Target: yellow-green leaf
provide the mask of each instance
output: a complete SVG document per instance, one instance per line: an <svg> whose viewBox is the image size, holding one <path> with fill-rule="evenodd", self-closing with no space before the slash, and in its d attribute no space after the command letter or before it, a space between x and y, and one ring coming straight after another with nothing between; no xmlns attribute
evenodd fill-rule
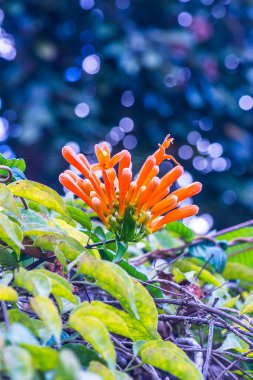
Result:
<svg viewBox="0 0 253 380"><path fill-rule="evenodd" d="M46 233L42 234L35 239L33 245L40 248L44 251L50 251L55 252L56 247L62 251L67 260L73 260L77 258L84 250L83 246L79 242L73 238L62 234L58 232L58 233L52 232L54 233Z"/></svg>
<svg viewBox="0 0 253 380"><path fill-rule="evenodd" d="M1 183L0 184L0 207L4 209L6 211L11 213L9 214L13 214L16 218L20 218L20 215L18 207L16 202L14 198L12 193L5 184Z"/></svg>
<svg viewBox="0 0 253 380"><path fill-rule="evenodd" d="M11 221L7 216L0 212L0 236L1 240L14 250L18 258L19 258L20 254L20 250L22 247L23 234L21 229L18 225L17 223Z"/></svg>
<svg viewBox="0 0 253 380"><path fill-rule="evenodd" d="M194 364L182 350L172 343L168 341L157 341L153 340L144 343L139 350L138 354L141 358L144 363L153 365L153 366L163 370L170 373L174 376L181 380L201 380L203 379L202 375L195 366Z"/></svg>
<svg viewBox="0 0 253 380"><path fill-rule="evenodd" d="M44 269L40 269L35 271L34 272L42 274L48 278L50 280L51 284L51 292L54 296L61 297L66 299L72 303L77 304L79 301L79 297L76 296L72 294L72 287L71 285L66 279L59 275L50 271Z"/></svg>
<svg viewBox="0 0 253 380"><path fill-rule="evenodd" d="M220 306L220 307L233 308L236 304L240 297L240 295L233 297L223 302Z"/></svg>
<svg viewBox="0 0 253 380"><path fill-rule="evenodd" d="M17 323L25 327L29 330L36 336L37 336L37 330L33 324L34 320L29 317L28 314L26 314L22 312L18 309L11 309L9 310L8 311L9 319L11 324Z"/></svg>
<svg viewBox="0 0 253 380"><path fill-rule="evenodd" d="M73 380L86 379L83 374L82 372L81 365L74 353L68 349L63 349L59 354L59 359L54 378L54 380ZM88 377L87 376L87 380L90 378Z"/></svg>
<svg viewBox="0 0 253 380"><path fill-rule="evenodd" d="M62 329L62 321L57 309L55 305L52 300L47 297L43 296L35 296L35 297L31 299L30 303L33 310L38 314L39 318L43 321L45 325L51 333L55 338L58 344L60 344L60 337Z"/></svg>
<svg viewBox="0 0 253 380"><path fill-rule="evenodd" d="M88 369L90 371L97 374L104 380L131 380L131 378L125 373L117 371L112 371L106 367L106 366L99 362L95 361L91 361L89 366Z"/></svg>
<svg viewBox="0 0 253 380"><path fill-rule="evenodd" d="M135 300L134 289L132 279L125 271L116 264L110 262L99 260L89 255L82 257L78 268L78 272L92 277L96 280L98 286L102 288L109 293L114 297L119 300L123 308L129 312L133 312L136 317L139 318L136 307Z"/></svg>
<svg viewBox="0 0 253 380"><path fill-rule="evenodd" d="M16 196L22 197L38 203L43 206L53 210L67 217L68 213L65 204L63 200L57 192L50 188L42 184L35 182L27 180L17 181L12 183L7 186L12 192Z"/></svg>
<svg viewBox="0 0 253 380"><path fill-rule="evenodd" d="M132 338L130 333L127 325L125 321L118 315L114 312L113 308L111 309L106 308L104 303L99 301L92 301L91 303L87 302L84 302L71 313L76 317L91 316L99 319L106 327L110 332L127 337Z"/></svg>
<svg viewBox="0 0 253 380"><path fill-rule="evenodd" d="M241 264L232 262L228 262L222 274L223 275L225 279L234 280L239 280L253 282L253 269Z"/></svg>
<svg viewBox="0 0 253 380"><path fill-rule="evenodd" d="M250 294L246 299L242 306L240 311L240 315L253 312L253 294Z"/></svg>
<svg viewBox="0 0 253 380"><path fill-rule="evenodd" d="M96 258L100 258L99 252L96 250L86 250L84 246L77 240L71 236L65 235L61 232L51 232L41 233L34 241L33 245L40 248L45 251L49 250L57 254L56 248L60 250L63 254L67 260L72 261L76 259L81 253L85 252L88 254L93 254Z"/></svg>
<svg viewBox="0 0 253 380"><path fill-rule="evenodd" d="M60 228L61 228L62 232L66 234L67 236L71 237L77 241L83 246L84 248L87 244L89 240L89 244L92 244L92 242L87 235L80 231L75 228L67 223L66 221L58 219L54 219L52 222L54 225ZM92 255L98 258L101 258L97 249L92 249L90 250L89 250Z"/></svg>
<svg viewBox="0 0 253 380"><path fill-rule="evenodd" d="M172 264L171 268L177 268L183 273L187 272L194 271L197 273L199 273L199 277L198 277L201 281L205 283L209 283L215 286L219 286L221 285L220 281L213 276L208 270L202 268L202 267L195 264L187 259L188 260L182 259L181 259Z"/></svg>
<svg viewBox="0 0 253 380"><path fill-rule="evenodd" d="M5 301L14 302L18 300L18 294L12 287L3 285L0 285L0 299L1 301Z"/></svg>
<svg viewBox="0 0 253 380"><path fill-rule="evenodd" d="M74 314L70 316L68 324L72 328L78 332L101 356L107 363L110 369L115 369L116 361L116 356L115 352L114 347L110 339L109 334L103 323L98 319L94 317L82 316L75 316Z"/></svg>
<svg viewBox="0 0 253 380"><path fill-rule="evenodd" d="M116 380L116 376L111 370L101 363L96 361L91 361L88 368L88 371L98 374L103 380Z"/></svg>
<svg viewBox="0 0 253 380"><path fill-rule="evenodd" d="M117 309L110 305L100 302L102 301L92 301L92 305L99 306L103 304L103 310L104 308L107 313L107 311L112 312L117 315L122 319L123 319L127 326L130 333L130 337L133 341L142 340L146 340L150 339L150 334L140 321L135 318L133 314L127 313L125 311Z"/></svg>
<svg viewBox="0 0 253 380"><path fill-rule="evenodd" d="M229 333L226 337L221 346L220 348L219 346L219 351L227 351L232 349L237 351L241 353L247 353L245 352L249 351L249 346L246 342L241 339L236 335L232 333Z"/></svg>
<svg viewBox="0 0 253 380"><path fill-rule="evenodd" d="M32 271L28 271L21 267L15 272L14 284L17 286L24 288L33 295L36 295L47 296L50 294L51 290L51 284L49 279L45 274L41 273L37 270Z"/></svg>
<svg viewBox="0 0 253 380"><path fill-rule="evenodd" d="M33 362L34 367L39 370L44 372L52 370L57 366L58 358L58 352L53 349L49 347L38 346L22 343L21 346L27 350L30 354L32 356Z"/></svg>
<svg viewBox="0 0 253 380"><path fill-rule="evenodd" d="M69 212L70 217L81 225L85 228L91 230L92 226L88 213L85 212L79 208L70 206L67 206L68 214Z"/></svg>
<svg viewBox="0 0 253 380"><path fill-rule="evenodd" d="M150 339L159 339L160 337L157 332L158 318L158 314L156 306L151 296L144 286L139 283L136 279L132 279L133 284L134 288L134 293L137 310L140 320L142 324L150 334Z"/></svg>

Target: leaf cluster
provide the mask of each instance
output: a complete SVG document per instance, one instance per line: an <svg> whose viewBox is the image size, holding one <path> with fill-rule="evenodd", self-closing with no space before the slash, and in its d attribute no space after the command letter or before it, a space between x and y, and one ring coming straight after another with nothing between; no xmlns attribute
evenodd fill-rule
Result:
<svg viewBox="0 0 253 380"><path fill-rule="evenodd" d="M52 189L39 183L24 179L0 185L0 265L1 339L0 372L9 379L71 379L112 380L135 379L138 374L144 379L165 379L169 372L176 379L198 380L211 377L217 367L240 378L246 374L250 376L253 329L250 315L253 311L253 293L252 228L250 223L206 236L198 236L191 230L179 222L168 224L165 229L138 243L123 243L103 228L89 211L86 205L78 200L63 198ZM240 356L242 365L232 367L230 360Z"/></svg>

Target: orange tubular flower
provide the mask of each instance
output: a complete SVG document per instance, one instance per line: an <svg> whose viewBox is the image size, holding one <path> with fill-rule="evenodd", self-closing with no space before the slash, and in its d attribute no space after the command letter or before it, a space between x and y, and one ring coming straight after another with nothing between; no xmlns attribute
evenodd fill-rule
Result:
<svg viewBox="0 0 253 380"><path fill-rule="evenodd" d="M69 170L59 176L60 183L74 193L92 208L107 228L124 241L137 241L149 234L157 231L169 223L178 220L195 215L199 211L197 206L186 206L178 208L180 202L201 192L202 185L198 182L193 183L185 187L178 189L171 193L170 188L183 173L183 168L172 156L167 154L166 150L174 140L168 135L155 153L147 158L138 175L136 181L132 181L131 155L128 151L124 150L112 157L108 145L104 142L101 147L95 144L95 153L99 162L91 165L83 154L76 154L71 147L63 147L63 155L67 162L79 170L85 179L81 178ZM159 167L164 160L171 160L177 165L162 177L158 179ZM96 176L96 171L102 171L102 181ZM114 169L117 164L119 169Z"/></svg>

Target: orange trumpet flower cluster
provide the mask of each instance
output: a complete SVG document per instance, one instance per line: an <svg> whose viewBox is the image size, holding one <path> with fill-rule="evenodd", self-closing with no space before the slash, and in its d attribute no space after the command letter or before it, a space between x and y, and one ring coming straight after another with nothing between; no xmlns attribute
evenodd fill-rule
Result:
<svg viewBox="0 0 253 380"><path fill-rule="evenodd" d="M65 146L62 152L66 161L80 171L84 178L80 177L70 170L66 170L59 178L61 184L80 198L93 209L106 227L122 240L127 241L138 241L143 237L162 228L167 224L174 221L195 215L198 211L198 207L194 205L179 207L180 202L199 193L202 187L201 183L197 182L170 192L171 187L183 173L183 167L170 155L166 154L166 150L174 140L168 135L155 153L146 159L135 181L132 180L131 155L129 151L123 150L112 157L107 143L103 143L101 147L95 144L95 152L99 163L91 165L83 154L76 154L71 147ZM171 160L177 165L161 178L158 177L159 165L165 160ZM102 182L95 172L102 172ZM117 172L114 166L118 165Z"/></svg>

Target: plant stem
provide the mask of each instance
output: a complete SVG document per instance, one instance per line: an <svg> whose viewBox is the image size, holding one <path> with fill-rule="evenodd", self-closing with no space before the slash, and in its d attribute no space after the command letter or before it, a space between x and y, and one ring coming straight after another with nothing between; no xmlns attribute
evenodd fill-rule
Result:
<svg viewBox="0 0 253 380"><path fill-rule="evenodd" d="M103 242L99 242L91 244L87 244L85 248L87 249L91 249L96 247L104 245L115 242L117 240L115 239L111 239Z"/></svg>
<svg viewBox="0 0 253 380"><path fill-rule="evenodd" d="M213 234L212 237L216 237L222 235L226 233L232 232L244 227L248 226L253 225L253 219L252 219L245 222L235 225L219 231Z"/></svg>

